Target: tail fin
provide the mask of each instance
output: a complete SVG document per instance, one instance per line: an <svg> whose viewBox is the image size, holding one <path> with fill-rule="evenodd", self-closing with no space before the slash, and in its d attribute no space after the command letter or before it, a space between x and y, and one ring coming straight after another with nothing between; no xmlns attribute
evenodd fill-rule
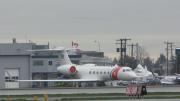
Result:
<svg viewBox="0 0 180 101"><path fill-rule="evenodd" d="M32 50L27 50L34 53L41 52L39 53L43 52L41 53L46 52L56 52L56 56L57 54L59 59L55 62L59 62L59 64L63 65L68 64L72 64L66 50L64 47L57 47L59 48L50 49L46 49Z"/></svg>
<svg viewBox="0 0 180 101"><path fill-rule="evenodd" d="M66 50L64 50L64 59L66 64L72 64L72 63L68 55Z"/></svg>

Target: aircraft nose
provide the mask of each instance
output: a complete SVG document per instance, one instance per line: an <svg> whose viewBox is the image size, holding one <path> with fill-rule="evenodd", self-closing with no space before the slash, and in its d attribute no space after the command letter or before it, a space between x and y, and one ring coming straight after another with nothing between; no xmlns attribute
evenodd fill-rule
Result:
<svg viewBox="0 0 180 101"><path fill-rule="evenodd" d="M137 78L137 75L133 72L131 72L129 76L130 76L131 80L133 80Z"/></svg>

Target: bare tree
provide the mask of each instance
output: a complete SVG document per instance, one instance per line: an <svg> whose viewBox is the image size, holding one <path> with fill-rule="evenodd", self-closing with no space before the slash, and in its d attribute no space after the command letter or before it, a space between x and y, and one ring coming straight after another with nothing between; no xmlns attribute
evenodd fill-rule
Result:
<svg viewBox="0 0 180 101"><path fill-rule="evenodd" d="M144 62L144 59L148 57L149 55L146 50L145 47L141 46L136 46L139 47L135 50L138 51L136 53L138 62L141 64L145 63Z"/></svg>

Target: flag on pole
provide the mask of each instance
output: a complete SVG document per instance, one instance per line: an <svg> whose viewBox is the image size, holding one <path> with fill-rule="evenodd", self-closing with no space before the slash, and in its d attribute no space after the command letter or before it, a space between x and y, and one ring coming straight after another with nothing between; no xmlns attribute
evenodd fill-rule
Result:
<svg viewBox="0 0 180 101"><path fill-rule="evenodd" d="M78 47L78 43L76 43L72 41L72 47L77 48Z"/></svg>

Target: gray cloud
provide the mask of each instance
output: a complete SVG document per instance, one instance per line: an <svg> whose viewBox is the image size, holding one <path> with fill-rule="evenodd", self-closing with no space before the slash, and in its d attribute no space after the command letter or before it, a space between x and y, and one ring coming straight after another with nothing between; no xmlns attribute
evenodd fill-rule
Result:
<svg viewBox="0 0 180 101"><path fill-rule="evenodd" d="M101 43L102 50L108 53L115 52L115 40L119 38L129 37L133 39L130 42L138 42L146 47L151 56L157 56L160 52L164 52L163 42L167 40L177 42L177 47L179 44L180 20L180 11L179 13L180 5L180 0L151 0L147 1L143 0L25 0L27 1L21 0L6 1L0 0L0 28L1 42L9 42L10 38L15 37L22 41L23 41L26 35L30 39L40 43L45 43L48 41L54 45L63 45L69 47L72 40L78 41L82 49L96 50L98 48L93 41L98 39Z"/></svg>

